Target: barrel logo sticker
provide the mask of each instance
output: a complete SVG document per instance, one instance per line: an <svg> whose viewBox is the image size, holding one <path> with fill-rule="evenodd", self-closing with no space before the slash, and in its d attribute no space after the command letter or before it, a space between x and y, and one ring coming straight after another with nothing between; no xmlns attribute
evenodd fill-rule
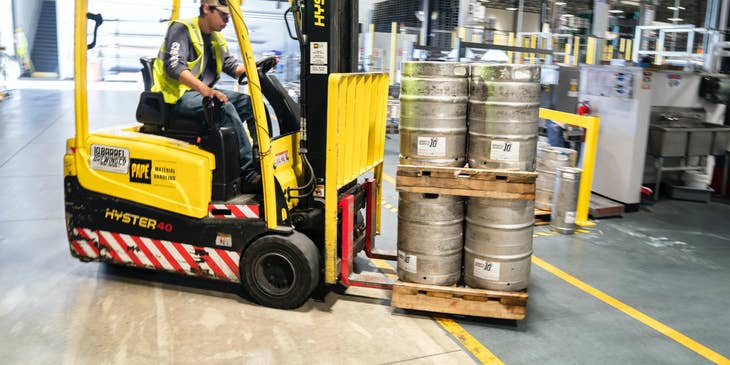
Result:
<svg viewBox="0 0 730 365"><path fill-rule="evenodd" d="M92 144L91 146L90 161L90 166L92 169L117 173L122 174L127 174L130 161L130 154L129 149L111 146Z"/></svg>
<svg viewBox="0 0 730 365"><path fill-rule="evenodd" d="M398 268L404 271L412 273L417 273L417 257L414 255L410 255L398 249Z"/></svg>
<svg viewBox="0 0 730 365"><path fill-rule="evenodd" d="M492 281L498 281L500 278L500 262L488 262L482 259L474 258L474 275L479 278Z"/></svg>
<svg viewBox="0 0 730 365"><path fill-rule="evenodd" d="M506 161L518 161L519 159L520 143L518 142L503 141L493 140L491 144L490 158L493 160Z"/></svg>
<svg viewBox="0 0 730 365"><path fill-rule="evenodd" d="M576 221L576 212L574 211L569 211L565 213L565 223L570 224L574 224Z"/></svg>
<svg viewBox="0 0 730 365"><path fill-rule="evenodd" d="M417 152L419 156L444 157L446 156L446 137L418 137L418 141Z"/></svg>

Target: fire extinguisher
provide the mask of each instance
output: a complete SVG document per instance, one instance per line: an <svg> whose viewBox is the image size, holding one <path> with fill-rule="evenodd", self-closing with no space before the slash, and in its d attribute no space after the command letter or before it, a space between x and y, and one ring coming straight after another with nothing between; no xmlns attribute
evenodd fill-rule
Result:
<svg viewBox="0 0 730 365"><path fill-rule="evenodd" d="M582 101L577 108L577 114L581 116L585 115L589 115L591 111L591 109L590 105L588 101Z"/></svg>

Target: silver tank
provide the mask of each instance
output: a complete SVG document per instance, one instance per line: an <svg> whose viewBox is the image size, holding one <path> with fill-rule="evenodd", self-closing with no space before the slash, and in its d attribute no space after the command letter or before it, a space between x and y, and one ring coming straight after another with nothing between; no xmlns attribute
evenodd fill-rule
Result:
<svg viewBox="0 0 730 365"><path fill-rule="evenodd" d="M464 198L458 196L412 193L399 193L398 222L398 261L397 270L399 279L408 282L437 285L453 285L459 280L461 273L461 265L463 244Z"/></svg>
<svg viewBox="0 0 730 365"><path fill-rule="evenodd" d="M576 210L580 181L582 170L578 168L570 167L561 167L557 169L554 188L551 216L551 226L560 233L565 234L574 234L576 227Z"/></svg>
<svg viewBox="0 0 730 365"><path fill-rule="evenodd" d="M475 198L469 198L467 206L464 270L464 281L470 287L494 290L511 291L517 291L527 288L529 281L532 248L534 217L534 200L518 200Z"/></svg>
<svg viewBox="0 0 730 365"><path fill-rule="evenodd" d="M537 151L537 168L538 176L536 180L535 208L545 210L551 210L552 204L553 189L555 180L555 171L560 167L575 167L577 160L577 151L570 149L557 147L553 147L549 145L539 145Z"/></svg>
<svg viewBox="0 0 730 365"><path fill-rule="evenodd" d="M427 166L444 166L463 167L466 162L466 147L468 88L468 66L458 63L408 61L403 63L400 99L401 104L399 134L400 132L400 164Z"/></svg>
<svg viewBox="0 0 730 365"><path fill-rule="evenodd" d="M537 141L540 94L540 67L532 65L510 65L472 64L470 70L470 76L468 158L470 166L474 168L503 169L526 171L535 171L535 157Z"/></svg>

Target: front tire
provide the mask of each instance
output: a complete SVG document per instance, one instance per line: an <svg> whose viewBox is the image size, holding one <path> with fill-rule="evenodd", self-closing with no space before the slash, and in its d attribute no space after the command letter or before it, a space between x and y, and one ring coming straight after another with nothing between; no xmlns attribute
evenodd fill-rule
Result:
<svg viewBox="0 0 730 365"><path fill-rule="evenodd" d="M275 308L288 309L296 308L302 305L310 296L320 279L320 255L315 245L308 237L296 231L293 235L286 236L270 235L257 239L247 248L242 257L240 266L242 281L245 289L256 302L262 305Z"/></svg>

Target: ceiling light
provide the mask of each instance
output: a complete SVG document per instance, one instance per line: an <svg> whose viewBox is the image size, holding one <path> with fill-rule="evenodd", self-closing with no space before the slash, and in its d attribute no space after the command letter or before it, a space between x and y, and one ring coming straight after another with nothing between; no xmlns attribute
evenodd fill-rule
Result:
<svg viewBox="0 0 730 365"><path fill-rule="evenodd" d="M561 17L569 18L567 17L572 17L575 15L569 14L562 14Z"/></svg>
<svg viewBox="0 0 730 365"><path fill-rule="evenodd" d="M558 6L562 6L566 5L566 2L558 1L554 3L556 4L554 5Z"/></svg>
<svg viewBox="0 0 730 365"><path fill-rule="evenodd" d="M684 20L681 18L667 18L667 20L674 22L678 22Z"/></svg>
<svg viewBox="0 0 730 365"><path fill-rule="evenodd" d="M611 9L610 11L609 9L609 13L617 14L624 13L624 11L623 10L615 9Z"/></svg>
<svg viewBox="0 0 730 365"><path fill-rule="evenodd" d="M670 7L667 7L667 9L672 10L686 10L686 8L681 6L676 7L672 6L668 6Z"/></svg>
<svg viewBox="0 0 730 365"><path fill-rule="evenodd" d="M640 6L640 3L637 1L621 0L620 3L626 5L630 5L638 7Z"/></svg>
<svg viewBox="0 0 730 365"><path fill-rule="evenodd" d="M510 11L515 11L519 10L518 8L514 7L508 7L504 9Z"/></svg>

